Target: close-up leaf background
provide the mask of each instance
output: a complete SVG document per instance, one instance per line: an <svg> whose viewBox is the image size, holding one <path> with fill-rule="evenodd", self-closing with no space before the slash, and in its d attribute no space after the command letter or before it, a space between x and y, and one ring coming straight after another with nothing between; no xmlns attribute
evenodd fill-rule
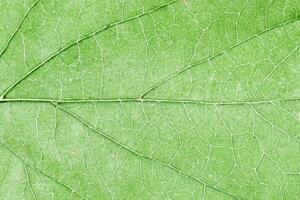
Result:
<svg viewBox="0 0 300 200"><path fill-rule="evenodd" d="M225 200L229 199L252 200L300 200L300 6L300 0L90 0L0 0L0 199L7 200L31 199L36 200L56 199L115 200Z"/></svg>

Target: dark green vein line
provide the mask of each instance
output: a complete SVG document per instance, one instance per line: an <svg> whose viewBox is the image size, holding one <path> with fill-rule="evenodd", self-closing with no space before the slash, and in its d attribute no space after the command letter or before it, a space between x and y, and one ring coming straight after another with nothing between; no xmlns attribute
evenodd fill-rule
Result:
<svg viewBox="0 0 300 200"><path fill-rule="evenodd" d="M216 58L224 54L225 52L235 48L247 42L252 39L257 37L277 28L279 28L298 21L300 18L296 18L287 22L283 23L277 25L266 29L256 34L251 36L244 40L216 54L203 60L199 61L197 61L180 69L176 72L170 75L170 76L163 80L157 83L150 87L144 92L141 94L140 98L143 98L148 94L162 85L171 80L180 74L192 68L200 65Z"/></svg>
<svg viewBox="0 0 300 200"><path fill-rule="evenodd" d="M188 174L177 168L170 163L163 161L136 151L115 140L115 139L97 129L80 117L57 103L51 103L56 107L57 107L67 114L78 120L80 122L96 133L101 136L124 149L128 151L136 156L146 159L150 160L150 161L158 163L173 170L182 175L188 177L197 182L216 191L220 192L224 194L232 197L236 199L241 199L233 194L232 194L221 189L215 187L211 185L209 185L202 180L198 178Z"/></svg>
<svg viewBox="0 0 300 200"><path fill-rule="evenodd" d="M108 29L124 23L125 23L152 13L166 7L179 1L180 0L173 0L161 5L153 8L140 14L127 18L126 19L111 23L92 33L86 35L77 40L72 42L64 47L60 49L56 52L48 57L48 58L41 62L33 68L22 77L5 90L0 99L6 97L4 96L8 93L21 82L24 80L33 73L43 66L43 65L51 60L61 53L65 51L71 47L81 42L94 36L95 35L100 33Z"/></svg>
<svg viewBox="0 0 300 200"><path fill-rule="evenodd" d="M27 17L31 11L35 6L38 2L40 0L36 0L31 6L25 14L23 18L20 20L19 24L18 24L16 29L7 42L4 47L0 54L0 58L2 56L15 36L19 30L22 24Z"/></svg>
<svg viewBox="0 0 300 200"><path fill-rule="evenodd" d="M76 195L77 196L85 200L89 200L88 199L75 191L70 187L50 176L45 173L41 170L33 166L29 163L23 159L12 150L6 145L2 142L0 141L1 146L6 150L12 155L15 157L24 164L29 167L46 177L51 180L65 188Z"/></svg>

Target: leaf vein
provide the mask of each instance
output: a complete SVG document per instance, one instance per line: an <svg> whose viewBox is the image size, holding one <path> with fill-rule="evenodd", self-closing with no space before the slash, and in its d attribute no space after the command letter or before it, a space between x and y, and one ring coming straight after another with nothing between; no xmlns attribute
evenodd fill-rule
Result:
<svg viewBox="0 0 300 200"><path fill-rule="evenodd" d="M58 104L54 103L52 103L54 106L59 108L67 114L71 116L79 121L99 135L110 141L115 144L119 145L122 148L139 157L147 159L153 162L154 162L158 163L175 171L178 173L190 178L191 179L201 184L214 190L222 193L232 197L236 199L241 199L235 195L213 186L206 183L202 180L198 178L188 174L179 169L171 164L161 160L155 158L136 151L115 140L115 139L104 133L100 131L91 125L83 119L77 115L73 113L64 107Z"/></svg>
<svg viewBox="0 0 300 200"><path fill-rule="evenodd" d="M6 43L3 49L0 53L0 57L2 56L15 36L19 30L22 25L24 21L27 17L31 11L35 6L38 2L40 0L36 0L30 7L23 17L18 24L15 30L11 36Z"/></svg>
<svg viewBox="0 0 300 200"><path fill-rule="evenodd" d="M100 33L108 29L127 22L137 19L141 17L152 13L156 11L166 7L177 2L179 0L173 0L161 5L153 8L149 10L134 16L118 21L112 23L107 25L96 31L88 34L75 41L72 42L51 55L43 61L34 67L23 76L7 88L0 97L0 99L2 99L14 88L20 83L40 68L45 64L54 58L61 53L65 51L71 47L78 44L83 41L92 37L95 35Z"/></svg>
<svg viewBox="0 0 300 200"><path fill-rule="evenodd" d="M81 198L85 200L89 200L88 199L77 192L70 187L63 183L58 180L57 180L44 172L40 169L36 167L33 166L29 163L23 159L12 150L6 145L2 142L0 141L1 146L6 150L12 155L15 157L25 165L32 168L34 170L51 180L58 184L62 186L76 195Z"/></svg>
<svg viewBox="0 0 300 200"><path fill-rule="evenodd" d="M279 28L298 21L300 18L296 18L294 19L277 25L270 28L268 28L251 36L244 40L235 44L236 45L231 46L228 48L218 53L207 58L190 64L180 69L165 79L151 86L141 94L140 98L143 98L148 95L148 94L176 77L180 74L194 67L196 67L200 65L216 58L224 54L225 52L235 48L247 42L252 39L257 37L277 28Z"/></svg>

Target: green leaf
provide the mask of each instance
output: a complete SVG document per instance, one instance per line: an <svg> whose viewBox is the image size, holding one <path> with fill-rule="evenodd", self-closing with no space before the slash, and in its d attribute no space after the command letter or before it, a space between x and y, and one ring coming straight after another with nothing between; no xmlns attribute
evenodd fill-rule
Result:
<svg viewBox="0 0 300 200"><path fill-rule="evenodd" d="M153 0L78 0L74 1L60 0L0 1L0 199L129 199L203 199L208 200L223 199L247 199L298 200L300 195L300 32L300 5L298 0L279 1Z"/></svg>

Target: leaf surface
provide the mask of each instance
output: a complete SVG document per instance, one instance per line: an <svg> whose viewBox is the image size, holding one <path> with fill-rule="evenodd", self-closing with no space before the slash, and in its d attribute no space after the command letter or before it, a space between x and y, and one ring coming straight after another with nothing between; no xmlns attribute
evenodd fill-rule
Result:
<svg viewBox="0 0 300 200"><path fill-rule="evenodd" d="M190 0L120 1L116 0L104 1L97 0L83 1L5 1L1 2L0 23L0 199L209 199L298 199L300 188L300 100L300 26L299 17L300 9L298 0L280 1L214 1Z"/></svg>

